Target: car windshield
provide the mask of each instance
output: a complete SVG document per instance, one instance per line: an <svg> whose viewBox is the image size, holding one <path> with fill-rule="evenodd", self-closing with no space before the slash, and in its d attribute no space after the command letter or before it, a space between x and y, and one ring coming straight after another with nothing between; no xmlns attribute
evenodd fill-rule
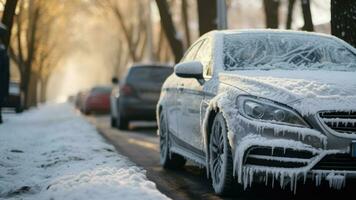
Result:
<svg viewBox="0 0 356 200"><path fill-rule="evenodd" d="M251 70L255 69L264 70L282 69L289 70L320 70L347 71L356 71L356 54L342 44L332 39L320 36L312 35L282 34L255 33L253 34L230 34L225 36L224 41L224 58L224 70L228 71L243 70Z"/></svg>
<svg viewBox="0 0 356 200"><path fill-rule="evenodd" d="M130 81L141 82L152 82L163 83L167 77L173 73L173 68L169 67L134 67L136 68L132 68L129 74L129 79Z"/></svg>

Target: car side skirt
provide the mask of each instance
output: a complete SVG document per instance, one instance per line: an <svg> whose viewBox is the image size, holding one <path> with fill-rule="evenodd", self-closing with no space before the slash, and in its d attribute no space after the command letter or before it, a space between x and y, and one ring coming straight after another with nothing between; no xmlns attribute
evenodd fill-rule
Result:
<svg viewBox="0 0 356 200"><path fill-rule="evenodd" d="M175 136L174 134L170 133L169 137L170 139L171 144L170 151L178 154L184 156L184 157L197 163L197 164L205 166L206 164L205 156L206 158L205 152L202 151L194 147Z"/></svg>

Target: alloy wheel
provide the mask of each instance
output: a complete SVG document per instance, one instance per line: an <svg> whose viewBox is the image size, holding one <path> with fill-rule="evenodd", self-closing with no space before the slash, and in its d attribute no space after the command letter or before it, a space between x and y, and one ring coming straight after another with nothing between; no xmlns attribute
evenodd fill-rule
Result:
<svg viewBox="0 0 356 200"><path fill-rule="evenodd" d="M215 192L220 195L224 195L230 193L233 186L234 181L233 172L233 163L231 149L227 136L227 129L226 122L222 114L218 113L213 121L212 128L210 134L209 153L209 164L213 187Z"/></svg>

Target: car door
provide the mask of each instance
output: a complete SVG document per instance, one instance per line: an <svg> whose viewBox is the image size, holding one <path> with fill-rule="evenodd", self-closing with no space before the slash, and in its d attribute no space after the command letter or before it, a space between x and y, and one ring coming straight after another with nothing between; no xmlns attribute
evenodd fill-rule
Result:
<svg viewBox="0 0 356 200"><path fill-rule="evenodd" d="M181 106L179 116L180 121L179 128L179 134L182 140L186 143L191 145L195 149L203 151L203 144L201 132L201 115L202 107L204 103L204 93L203 89L204 85L204 81L199 82L196 78L186 78L180 80L178 85L179 91L179 95L177 98L180 103L179 105ZM210 40L206 38L202 40L196 55L192 60L196 61L200 61L203 65L205 69L210 63L210 59L209 52L210 44L209 46Z"/></svg>
<svg viewBox="0 0 356 200"><path fill-rule="evenodd" d="M177 134L175 134L179 140L183 141L187 141L187 134L182 134L186 129L184 128L185 124L189 123L189 119L185 118L184 117L186 110L184 106L185 106L186 102L185 98L183 95L184 86L193 81L187 78L183 78L176 76L175 75L176 90L176 94L175 99L176 103L175 108L176 108L174 113L170 113L172 114L171 118L175 118L177 123ZM199 40L199 41L195 42L187 51L181 61L181 62L185 62L192 61L195 59L197 52L201 45L203 41Z"/></svg>

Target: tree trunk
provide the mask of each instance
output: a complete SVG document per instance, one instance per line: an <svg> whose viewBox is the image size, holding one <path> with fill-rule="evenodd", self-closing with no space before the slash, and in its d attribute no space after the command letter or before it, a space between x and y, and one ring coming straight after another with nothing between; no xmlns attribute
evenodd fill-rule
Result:
<svg viewBox="0 0 356 200"><path fill-rule="evenodd" d="M278 14L280 2L279 0L265 0L263 1L264 5L265 14L266 26L268 28L278 28L279 24L279 12Z"/></svg>
<svg viewBox="0 0 356 200"><path fill-rule="evenodd" d="M310 6L310 0L301 0L301 4L303 13L304 23L304 27L303 25L302 30L309 31L314 31L314 27L312 19L311 11Z"/></svg>
<svg viewBox="0 0 356 200"><path fill-rule="evenodd" d="M354 0L331 0L331 34L342 39L350 44L356 48L356 17L355 19L356 13L356 1Z"/></svg>
<svg viewBox="0 0 356 200"><path fill-rule="evenodd" d="M27 108L38 105L37 104L37 92L38 78L38 74L34 72L32 72L31 75L28 86L27 87L27 93L25 94L26 98L25 97L26 101L25 102L26 108Z"/></svg>
<svg viewBox="0 0 356 200"><path fill-rule="evenodd" d="M39 101L42 103L46 102L47 89L48 77L44 77L39 80L40 84L40 97Z"/></svg>
<svg viewBox="0 0 356 200"><path fill-rule="evenodd" d="M197 0L198 11L199 25L199 31L200 35L202 35L209 31L217 29L217 4L216 0Z"/></svg>
<svg viewBox="0 0 356 200"><path fill-rule="evenodd" d="M8 30L8 34L3 37L2 40L3 41L6 48L8 48L9 44L10 44L10 40L13 23L13 19L15 14L16 8L18 1L19 0L7 0L5 4L2 20L2 23L6 26Z"/></svg>
<svg viewBox="0 0 356 200"><path fill-rule="evenodd" d="M189 20L188 11L188 7L187 0L182 0L181 11L182 9L182 18L184 26L185 34L186 43L186 47L189 47L191 43L190 34L190 30L188 20Z"/></svg>
<svg viewBox="0 0 356 200"><path fill-rule="evenodd" d="M293 14L295 2L297 0L289 0L288 3L287 19L286 25L286 29L291 29L291 27L293 19Z"/></svg>
<svg viewBox="0 0 356 200"><path fill-rule="evenodd" d="M177 32L173 23L173 22L169 7L166 0L156 0L156 1L159 11L161 19L161 24L164 30L169 43L175 58L175 62L179 62L179 61L183 55L183 47L181 39L177 37Z"/></svg>

